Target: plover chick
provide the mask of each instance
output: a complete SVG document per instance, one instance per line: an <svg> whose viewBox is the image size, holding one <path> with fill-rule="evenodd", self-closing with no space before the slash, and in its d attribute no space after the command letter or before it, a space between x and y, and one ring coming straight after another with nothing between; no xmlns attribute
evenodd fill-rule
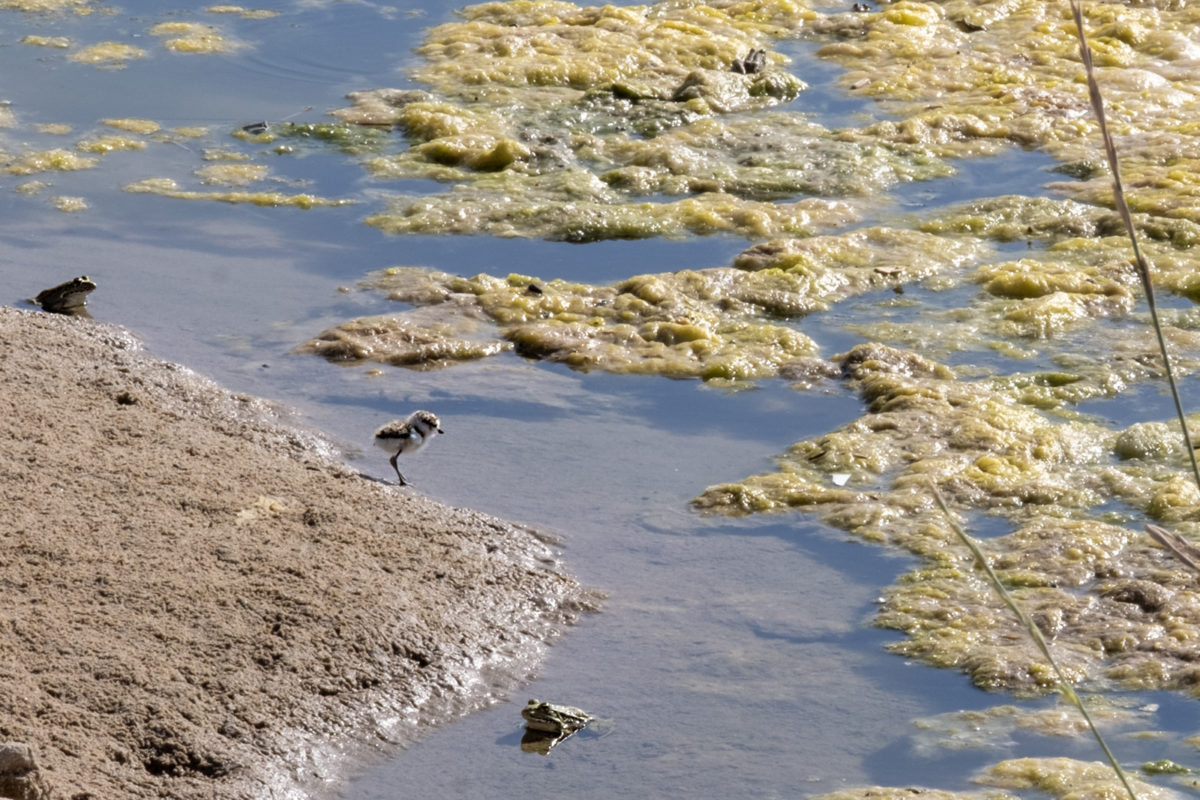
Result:
<svg viewBox="0 0 1200 800"><path fill-rule="evenodd" d="M390 463L398 476L399 486L408 485L397 466L397 459L400 454L414 453L427 444L434 432L444 434L437 416L429 411L415 411L403 420L395 420L384 425L375 432L374 439L376 446L391 454Z"/></svg>

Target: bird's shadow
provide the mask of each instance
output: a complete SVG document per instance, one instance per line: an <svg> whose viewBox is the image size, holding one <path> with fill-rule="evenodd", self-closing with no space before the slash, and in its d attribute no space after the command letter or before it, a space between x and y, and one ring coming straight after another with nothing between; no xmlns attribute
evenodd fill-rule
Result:
<svg viewBox="0 0 1200 800"><path fill-rule="evenodd" d="M413 488L411 482L401 485L387 478L382 478L360 471L356 473L358 477L364 480L383 485L399 488Z"/></svg>

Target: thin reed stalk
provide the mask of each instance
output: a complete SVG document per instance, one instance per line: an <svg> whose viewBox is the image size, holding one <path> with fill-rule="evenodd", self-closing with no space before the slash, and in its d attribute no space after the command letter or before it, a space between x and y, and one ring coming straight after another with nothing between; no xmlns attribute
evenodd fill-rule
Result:
<svg viewBox="0 0 1200 800"><path fill-rule="evenodd" d="M1025 628L1036 645L1051 666L1057 679L1057 689L1081 714L1112 768L1132 800L1139 800L1127 776L1092 719L1081 697L1076 693L1072 684L1055 660L1041 631L1008 592L976 543L958 523L949 509L935 483L930 480L932 494L952 529L971 552L977 564L982 568L993 587Z"/></svg>
<svg viewBox="0 0 1200 800"><path fill-rule="evenodd" d="M1108 129L1102 96L1094 73L1092 53L1086 37L1081 9L1077 0L1070 0L1073 15L1080 44L1081 58L1085 68L1091 104L1098 122L1109 167L1112 174L1114 203L1131 241L1136 269L1141 280L1164 365L1165 372L1180 424L1186 451L1188 455L1196 485L1200 489L1200 468L1198 464L1158 312L1149 263L1142 253L1122 184L1116 148Z"/></svg>
<svg viewBox="0 0 1200 800"><path fill-rule="evenodd" d="M1196 572L1200 572L1200 549L1179 535L1157 525L1147 524L1144 528L1150 536L1158 542L1181 562Z"/></svg>

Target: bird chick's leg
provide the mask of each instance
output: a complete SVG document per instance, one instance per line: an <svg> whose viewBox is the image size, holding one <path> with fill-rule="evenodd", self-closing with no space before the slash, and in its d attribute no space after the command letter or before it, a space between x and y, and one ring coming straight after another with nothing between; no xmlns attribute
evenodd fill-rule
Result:
<svg viewBox="0 0 1200 800"><path fill-rule="evenodd" d="M400 472L397 465L397 460L399 453L397 453L390 458L390 462L398 477L398 485L403 486L408 485Z"/></svg>

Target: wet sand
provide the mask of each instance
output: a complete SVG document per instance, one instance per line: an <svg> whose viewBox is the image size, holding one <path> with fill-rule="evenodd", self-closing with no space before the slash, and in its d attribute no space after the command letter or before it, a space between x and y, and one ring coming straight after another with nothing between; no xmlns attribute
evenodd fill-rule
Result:
<svg viewBox="0 0 1200 800"><path fill-rule="evenodd" d="M562 571L551 542L527 529L475 512L435 503L414 490L380 483L346 467L320 437L284 424L280 411L266 401L229 392L185 368L149 358L125 329L93 321L0 307L2 405L0 463L0 580L5 600L0 632L0 741L29 745L38 770L30 773L19 748L0 752L0 796L19 790L31 797L299 798L333 794L347 771L421 735L422 730L478 707L528 677L550 641L596 600Z"/></svg>

